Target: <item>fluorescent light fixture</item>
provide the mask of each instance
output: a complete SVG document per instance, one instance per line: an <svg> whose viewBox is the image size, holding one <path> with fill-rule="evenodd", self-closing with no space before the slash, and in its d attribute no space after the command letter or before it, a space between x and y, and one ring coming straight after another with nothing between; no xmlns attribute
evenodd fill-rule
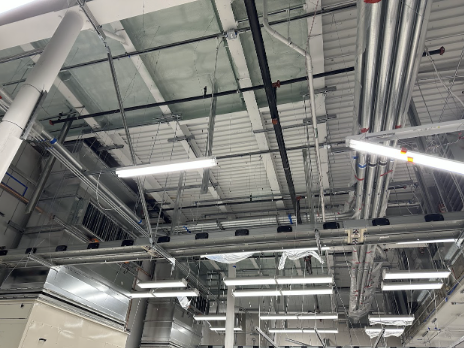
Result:
<svg viewBox="0 0 464 348"><path fill-rule="evenodd" d="M314 329L269 329L269 333L316 333L316 330ZM322 334L327 333L338 333L338 329L324 329L320 328L322 329L317 329L317 332Z"/></svg>
<svg viewBox="0 0 464 348"><path fill-rule="evenodd" d="M187 287L187 282L184 278L180 280L171 280L155 281L139 282L137 285L141 288L183 288Z"/></svg>
<svg viewBox="0 0 464 348"><path fill-rule="evenodd" d="M316 251L320 250L316 247L311 247L307 248L287 249L282 249L270 250L262 251L260 252L273 253L279 253L287 251L306 251L311 250ZM206 258L212 256L219 256L228 255L227 253L225 254L208 254L200 255L201 258ZM321 247L321 251L330 250L331 250L331 247ZM232 254L234 253L230 253L228 254Z"/></svg>
<svg viewBox="0 0 464 348"><path fill-rule="evenodd" d="M176 297L198 297L200 292L196 289L190 289L188 290L174 290L152 291L153 296L157 298Z"/></svg>
<svg viewBox="0 0 464 348"><path fill-rule="evenodd" d="M312 276L302 277L276 277L277 284L329 284L333 283L333 276L323 275L310 275Z"/></svg>
<svg viewBox="0 0 464 348"><path fill-rule="evenodd" d="M226 331L226 328L224 327L210 327L210 330L217 331ZM235 331L241 331L243 330L239 327L235 327L234 330Z"/></svg>
<svg viewBox="0 0 464 348"><path fill-rule="evenodd" d="M443 285L443 283L439 282L429 282L415 283L387 282L382 282L382 290L385 291L409 290L432 290L441 289Z"/></svg>
<svg viewBox="0 0 464 348"><path fill-rule="evenodd" d="M3 13L22 6L35 1L37 0L1 0L0 3L0 13Z"/></svg>
<svg viewBox="0 0 464 348"><path fill-rule="evenodd" d="M134 292L129 294L129 296L132 298L149 298L153 297L153 296L152 292Z"/></svg>
<svg viewBox="0 0 464 348"><path fill-rule="evenodd" d="M456 239L439 239L435 240L420 240L404 242L399 242L395 244L405 244L403 245L412 244L418 244L437 243L446 243L451 242L453 243L457 241Z"/></svg>
<svg viewBox="0 0 464 348"><path fill-rule="evenodd" d="M262 320L337 320L338 318L338 314L336 313L303 313L305 314L300 314L292 315L294 314L286 315L261 315L260 318Z"/></svg>
<svg viewBox="0 0 464 348"><path fill-rule="evenodd" d="M446 278L452 273L447 270L424 270L410 271L406 270L398 271L386 271L386 269L383 273L383 279L392 279L396 280L407 279L441 279Z"/></svg>
<svg viewBox="0 0 464 348"><path fill-rule="evenodd" d="M403 334L404 330L404 328L385 328L384 336L386 337L391 336L399 336ZM370 337L374 337L379 335L383 329L384 328L378 327L366 327L365 329L366 335L367 333Z"/></svg>
<svg viewBox="0 0 464 348"><path fill-rule="evenodd" d="M211 314L209 315L194 315L194 319L198 321L225 321L226 319L226 315L224 314L219 314L213 315L215 314Z"/></svg>
<svg viewBox="0 0 464 348"><path fill-rule="evenodd" d="M257 277L249 277L247 278L224 278L224 283L228 286L235 286L254 285L273 285L277 284L275 278Z"/></svg>
<svg viewBox="0 0 464 348"><path fill-rule="evenodd" d="M461 162L420 153L412 151L404 151L400 149L368 142L350 139L349 142L349 146L357 151L370 153L388 157L425 166L460 174L464 174L464 162Z"/></svg>
<svg viewBox="0 0 464 348"><path fill-rule="evenodd" d="M281 290L282 295L287 296L309 295L316 295L333 294L333 289L334 288L331 287L327 288L317 288L307 289L287 290Z"/></svg>
<svg viewBox="0 0 464 348"><path fill-rule="evenodd" d="M217 162L215 158L210 157L208 158L199 158L191 160L183 161L172 162L164 164L152 164L133 166L120 168L116 169L116 174L122 178L142 176L159 174L183 171L206 168L217 166Z"/></svg>
<svg viewBox="0 0 464 348"><path fill-rule="evenodd" d="M415 319L414 315L409 316L407 315L369 315L368 317L370 325L374 325L378 324L383 325L406 326L412 325Z"/></svg>
<svg viewBox="0 0 464 348"><path fill-rule="evenodd" d="M254 297L275 296L286 296L309 295L316 295L333 294L333 287L322 287L320 288L303 289L291 290L235 290L233 293L234 297Z"/></svg>
<svg viewBox="0 0 464 348"><path fill-rule="evenodd" d="M236 297L256 297L275 296L281 296L281 292L278 290L234 290L233 292L233 296Z"/></svg>
<svg viewBox="0 0 464 348"><path fill-rule="evenodd" d="M278 285L289 284L329 284L333 283L333 277L326 275L310 275L312 276L302 277L259 277L237 278L224 278L224 283L228 286L258 285L273 285L280 284Z"/></svg>

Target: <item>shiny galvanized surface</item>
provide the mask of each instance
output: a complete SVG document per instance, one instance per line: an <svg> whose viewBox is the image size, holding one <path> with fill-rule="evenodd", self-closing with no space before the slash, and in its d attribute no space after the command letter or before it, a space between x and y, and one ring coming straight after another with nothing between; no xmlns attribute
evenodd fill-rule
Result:
<svg viewBox="0 0 464 348"><path fill-rule="evenodd" d="M201 324L195 322L191 314L185 311L174 301L161 301L151 300L148 305L142 340L142 345L171 346L189 348L193 348L199 345L201 338Z"/></svg>
<svg viewBox="0 0 464 348"><path fill-rule="evenodd" d="M110 286L100 277L96 274L85 273L75 267L69 266L62 266L50 269L43 269L37 273L37 268L32 270L15 270L15 273L5 281L1 288L1 294L10 296L21 296L28 293L40 291L62 299L67 302L71 302L77 306L120 323L125 322L130 299L122 292L115 289L115 285Z"/></svg>

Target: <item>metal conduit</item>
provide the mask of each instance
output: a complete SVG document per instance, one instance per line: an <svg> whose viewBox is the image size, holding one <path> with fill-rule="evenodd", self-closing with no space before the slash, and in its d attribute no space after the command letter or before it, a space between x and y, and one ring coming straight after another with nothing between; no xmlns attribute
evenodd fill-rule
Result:
<svg viewBox="0 0 464 348"><path fill-rule="evenodd" d="M384 21L382 30L383 36L380 54L379 68L375 96L375 104L372 125L372 132L378 132L382 130L383 121L385 117L388 94L388 90L392 69L392 64L395 40L397 32L400 4L394 1L383 2L384 10ZM364 205L364 219L368 219L372 215L371 210L372 196L374 185L374 180L377 169L377 155L370 155L369 158L368 170L366 183Z"/></svg>
<svg viewBox="0 0 464 348"><path fill-rule="evenodd" d="M407 65L409 61L409 55L414 27L417 20L417 10L418 0L404 1L402 5L401 24L399 28L398 43L396 49L396 55L392 74L392 78L385 120L383 126L383 130L390 130L394 127L399 110L403 93L403 89ZM389 160L386 156L382 156L379 161L379 167L377 177L377 182L371 216L377 217L379 215L385 178L387 174L387 167ZM392 169L389 167L388 172Z"/></svg>
<svg viewBox="0 0 464 348"><path fill-rule="evenodd" d="M411 45L409 61L405 72L404 85L402 90L401 101L398 111L396 121L396 128L399 128L403 126L411 99L413 90L417 76L425 42L427 27L430 15L433 0L421 0L418 6L416 23L414 29ZM384 216L386 212L389 195L389 191L383 188L380 201L379 216ZM391 162L390 160L388 173L385 180L385 187L387 187L393 178L396 166L396 162ZM396 146L398 141L394 141L392 146Z"/></svg>
<svg viewBox="0 0 464 348"><path fill-rule="evenodd" d="M380 40L379 36L383 2L365 5L366 9L364 13L365 17L364 22L365 28L359 28L360 31L364 31L364 36L366 45L363 71L361 80L362 88L360 112L360 132L363 133L369 132L371 127L374 103L373 104L375 89L375 85L377 73L377 60ZM366 207L366 203L363 199L364 191L367 162L367 154L359 154L356 168L357 172L356 201L355 212L358 213L357 218L361 218L364 205L364 218L369 209Z"/></svg>

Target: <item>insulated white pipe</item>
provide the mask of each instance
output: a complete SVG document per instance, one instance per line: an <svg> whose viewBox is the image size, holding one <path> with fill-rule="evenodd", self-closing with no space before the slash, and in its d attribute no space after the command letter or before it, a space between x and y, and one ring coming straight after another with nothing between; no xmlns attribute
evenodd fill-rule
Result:
<svg viewBox="0 0 464 348"><path fill-rule="evenodd" d="M41 56L27 78L0 124L0 179L4 176L16 154L22 142L20 138L38 100L42 91L49 91L84 24L84 19L78 12L70 11L67 12Z"/></svg>
<svg viewBox="0 0 464 348"><path fill-rule="evenodd" d="M319 146L315 100L315 96L313 80L312 63L311 55L308 51L304 50L289 40L284 37L275 30L270 27L268 20L267 0L264 0L263 5L263 22L265 30L272 36L288 46L306 58L306 67L308 78L309 91L311 107L312 121L312 125L314 133L315 148L316 154L316 163L317 167L320 191L320 195L322 218L323 222L325 222L324 190L321 170L322 170L321 160Z"/></svg>
<svg viewBox="0 0 464 348"><path fill-rule="evenodd" d="M225 324L226 331L225 332L225 337L224 348L234 348L234 340L235 334L234 330L235 324L235 298L233 295L234 286L228 286L227 295L226 323ZM229 263L228 268L228 278L236 278L236 270L235 265Z"/></svg>

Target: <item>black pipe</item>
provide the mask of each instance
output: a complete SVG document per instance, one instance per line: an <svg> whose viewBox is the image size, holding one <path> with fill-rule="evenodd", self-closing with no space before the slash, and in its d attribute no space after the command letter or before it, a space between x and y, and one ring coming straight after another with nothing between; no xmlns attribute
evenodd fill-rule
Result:
<svg viewBox="0 0 464 348"><path fill-rule="evenodd" d="M167 101L134 106L123 109L127 112L130 111L142 110L150 108L182 103L189 102L211 98L213 94L202 94L202 95ZM256 86L238 89L219 92L214 94L217 97L227 96L235 94L264 89L264 84ZM82 119L100 117L120 113L120 109L115 109L113 110L105 111L92 114L76 116L69 119L74 121ZM354 71L354 67L350 67L316 74L312 77L315 79ZM307 76L281 81L280 80L280 85L287 85L295 83L302 82L307 80ZM49 120L50 124L52 125L66 122L67 119L61 119L61 115L59 119Z"/></svg>
<svg viewBox="0 0 464 348"><path fill-rule="evenodd" d="M249 21L254 44L260 68L269 107L278 146L288 188L295 214L297 215L297 206L295 190L291 171L282 130L277 107L276 94L272 81L266 53L262 36L261 29L255 3L255 0L244 0L245 5Z"/></svg>
<svg viewBox="0 0 464 348"><path fill-rule="evenodd" d="M429 51L428 52L429 55L438 55L436 54L443 55L445 52L445 48L443 46L438 49ZM427 55L427 51L424 51L422 55L422 57L428 56Z"/></svg>

